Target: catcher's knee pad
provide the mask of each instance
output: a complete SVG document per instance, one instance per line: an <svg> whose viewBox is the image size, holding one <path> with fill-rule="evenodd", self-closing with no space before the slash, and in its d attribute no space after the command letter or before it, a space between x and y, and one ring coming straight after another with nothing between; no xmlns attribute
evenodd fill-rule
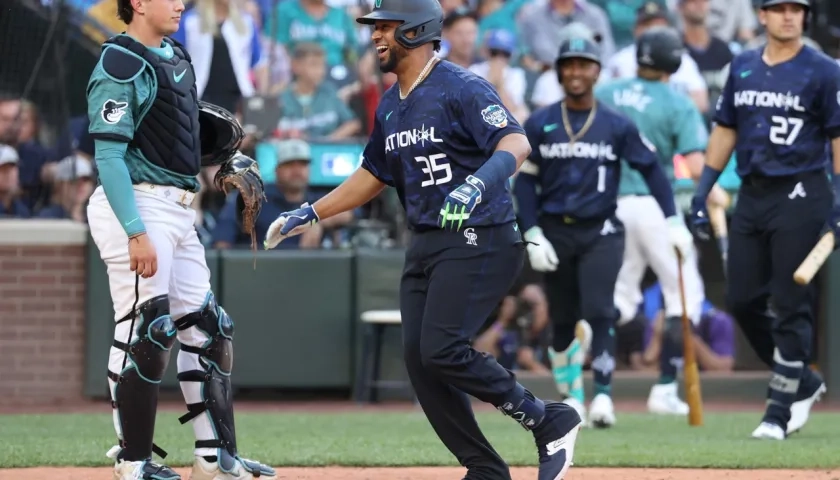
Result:
<svg viewBox="0 0 840 480"><path fill-rule="evenodd" d="M198 355L200 370L189 370L178 373L178 380L182 382L197 382L202 383L201 393L203 401L187 405L188 413L179 418L180 424L185 424L203 413L207 412L216 438L196 441L195 448L211 448L218 449L218 460L220 468L226 472L231 472L236 466L237 453L230 378L233 360L233 341L234 326L233 321L211 293L201 311L189 314L176 321L178 330L196 328L208 338L202 346L193 346L181 343L181 351Z"/></svg>
<svg viewBox="0 0 840 480"><path fill-rule="evenodd" d="M123 331L126 322L130 322L127 343L117 339L123 337L117 333L112 346L127 353L120 372L108 371L108 377L115 383L112 394L112 406L115 411L115 419L119 424L122 436L120 443L122 449L117 459L135 461L150 458L153 450L163 458L167 455L152 443L158 399L159 384L168 366L171 348L176 338L176 330L170 315L169 299L165 294L151 299L139 306L136 310L117 322L117 332Z"/></svg>

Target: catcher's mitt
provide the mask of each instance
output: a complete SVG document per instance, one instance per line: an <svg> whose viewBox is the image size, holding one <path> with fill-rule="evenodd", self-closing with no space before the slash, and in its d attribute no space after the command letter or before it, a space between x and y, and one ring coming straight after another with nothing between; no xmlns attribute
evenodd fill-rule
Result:
<svg viewBox="0 0 840 480"><path fill-rule="evenodd" d="M265 199L264 186L256 161L238 151L232 158L222 164L214 179L214 183L217 188L227 194L235 187L239 192L239 197L237 205L241 213L242 222L241 226L242 231L251 235L252 250L256 251L256 244L255 223Z"/></svg>

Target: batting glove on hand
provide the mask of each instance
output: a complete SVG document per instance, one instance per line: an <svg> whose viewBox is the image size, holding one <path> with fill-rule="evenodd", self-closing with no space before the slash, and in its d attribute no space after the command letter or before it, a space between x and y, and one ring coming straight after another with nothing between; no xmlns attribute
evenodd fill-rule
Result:
<svg viewBox="0 0 840 480"><path fill-rule="evenodd" d="M676 215L666 219L668 224L669 234L670 241L673 247L677 249L683 260L687 257L693 247L693 238L691 233L686 226L683 219L680 216Z"/></svg>
<svg viewBox="0 0 840 480"><path fill-rule="evenodd" d="M483 193L485 189L484 183L479 179L471 175L465 179L466 183L462 184L448 195L439 213L439 223L442 229L446 229L455 231L459 231L477 205L481 202Z"/></svg>
<svg viewBox="0 0 840 480"><path fill-rule="evenodd" d="M273 248L285 239L289 237L301 234L307 229L312 227L320 220L313 207L307 203L303 203L299 209L282 213L270 226L267 232L263 247L267 250Z"/></svg>
<svg viewBox="0 0 840 480"><path fill-rule="evenodd" d="M524 239L529 242L526 246L531 266L535 271L544 272L555 271L559 262L558 258L554 249L550 242L545 237L540 227L534 226L524 233Z"/></svg>
<svg viewBox="0 0 840 480"><path fill-rule="evenodd" d="M711 226L707 209L705 198L697 197L696 196L692 198L690 210L690 222L698 238L703 241L707 241L712 237Z"/></svg>

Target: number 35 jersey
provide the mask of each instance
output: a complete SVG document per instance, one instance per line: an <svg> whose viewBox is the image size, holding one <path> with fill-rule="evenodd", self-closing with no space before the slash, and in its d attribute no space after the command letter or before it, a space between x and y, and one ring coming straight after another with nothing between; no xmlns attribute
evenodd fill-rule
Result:
<svg viewBox="0 0 840 480"><path fill-rule="evenodd" d="M787 176L799 173L824 169L829 165L828 142L840 135L840 66L833 60L808 46L804 46L792 59L773 66L768 66L762 58L763 48L747 51L735 57L731 63L728 79L723 91L717 102L714 120L716 124L737 130L736 152L737 172L741 177L752 174L767 176Z"/></svg>
<svg viewBox="0 0 840 480"><path fill-rule="evenodd" d="M362 166L383 183L395 188L406 212L409 228L415 231L439 229L438 216L448 194L465 182L466 177L476 172L494 152L501 138L513 133L525 134L522 128L503 105L492 85L480 77L447 61L440 61L432 69L428 77L403 100L399 99L399 88L396 84L386 91L377 109L373 131L363 154ZM509 181L503 185L489 186L467 222L471 227L499 225L513 222L515 218Z"/></svg>

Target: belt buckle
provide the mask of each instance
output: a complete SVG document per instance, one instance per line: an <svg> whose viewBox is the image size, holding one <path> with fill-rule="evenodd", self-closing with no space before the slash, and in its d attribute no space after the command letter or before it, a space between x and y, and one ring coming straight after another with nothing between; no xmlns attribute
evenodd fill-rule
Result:
<svg viewBox="0 0 840 480"><path fill-rule="evenodd" d="M568 225L577 223L577 221L573 218L567 215L564 215L563 218L563 223Z"/></svg>
<svg viewBox="0 0 840 480"><path fill-rule="evenodd" d="M186 209L190 207L192 202L187 202L187 197L189 196L190 192L186 190L182 190L182 192L178 202L182 207Z"/></svg>

